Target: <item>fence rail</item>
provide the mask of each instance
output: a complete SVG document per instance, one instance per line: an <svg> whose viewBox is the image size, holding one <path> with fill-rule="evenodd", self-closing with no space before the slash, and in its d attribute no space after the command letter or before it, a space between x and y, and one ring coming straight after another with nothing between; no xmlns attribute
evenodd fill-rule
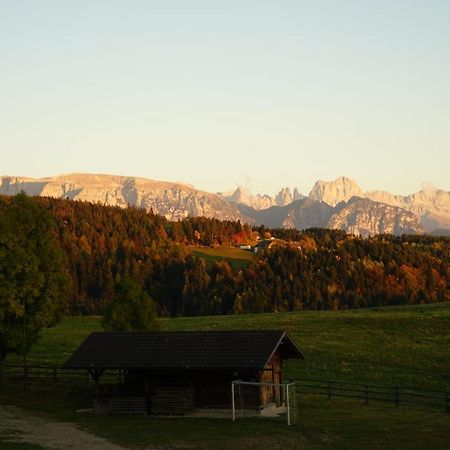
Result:
<svg viewBox="0 0 450 450"><path fill-rule="evenodd" d="M298 378L291 380L296 383L297 393L302 394L324 395L330 400L334 397L350 398L362 401L367 404L371 401L387 402L397 405L415 405L428 407L443 408L450 415L450 392L446 392L427 389L419 389L395 385L385 385L319 379ZM6 365L4 372L5 378L29 381L76 382L94 382L87 371L68 369L61 366L51 365ZM101 376L102 384L122 382L125 371L120 370L108 370Z"/></svg>
<svg viewBox="0 0 450 450"><path fill-rule="evenodd" d="M446 392L424 389L423 390L395 385L384 385L339 381L329 379L325 380L299 378L294 380L297 387L297 393L306 394L322 395L327 397L331 400L334 397L339 397L357 399L362 401L367 404L371 401L377 401L393 403L397 406L401 405L414 405L440 408L444 408L447 413L450 413L450 392Z"/></svg>
<svg viewBox="0 0 450 450"><path fill-rule="evenodd" d="M77 382L94 382L87 371L81 370L66 369L62 366L54 365L26 365L25 367L22 365L5 365L4 376L9 379L13 379L31 381L39 381L68 382L72 381ZM107 370L102 376L102 383L111 383L120 382L123 378L123 371L119 370Z"/></svg>

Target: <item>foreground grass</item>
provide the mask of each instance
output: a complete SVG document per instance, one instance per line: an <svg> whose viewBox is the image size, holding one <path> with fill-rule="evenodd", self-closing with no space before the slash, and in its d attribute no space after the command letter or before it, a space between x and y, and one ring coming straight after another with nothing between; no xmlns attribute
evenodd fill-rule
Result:
<svg viewBox="0 0 450 450"><path fill-rule="evenodd" d="M421 410L374 403L366 406L358 402L326 399L312 396L299 396L298 422L289 428L283 419L240 419L234 423L229 419L218 419L112 416L82 415L74 413L77 408L90 406L91 393L84 387L51 386L33 385L25 392L17 385L9 385L9 389L0 393L0 403L13 404L62 421L74 422L81 428L125 447L135 449L223 449L246 450L259 449L268 446L275 449L299 449L312 450L321 449L338 450L415 449L447 449L450 441L450 416L442 412ZM1 448L36 448L18 446L4 447L0 436Z"/></svg>
<svg viewBox="0 0 450 450"><path fill-rule="evenodd" d="M282 420L266 419L245 419L235 423L224 419L125 417L114 417L75 414L76 409L91 406L92 393L86 387L68 386L60 384L32 384L25 393L19 384L9 384L0 390L0 404L14 405L62 420L74 422L86 430L129 448L138 449L152 448L159 449L185 448L194 449L259 449L263 447L278 449L335 449L339 450L412 449L450 449L450 416L441 410L415 408L372 402L367 406L356 400L342 400L300 395L299 422L294 426L288 428ZM328 378L384 384L396 384L426 389L450 390L450 303L442 304L334 312L306 312L168 319L161 319L162 330L286 329L306 354L305 361L287 362L284 369L285 378L307 377L316 378ZM42 338L29 356L30 363L62 363L91 331L101 330L100 317L68 317L57 327L45 331ZM37 448L24 444L6 444L0 435L0 448L18 449Z"/></svg>
<svg viewBox="0 0 450 450"><path fill-rule="evenodd" d="M21 443L11 442L5 438L4 440L0 435L0 448L3 450L41 450L44 448L40 446L35 444L27 443Z"/></svg>
<svg viewBox="0 0 450 450"><path fill-rule="evenodd" d="M327 311L319 312L310 311L282 313L161 319L161 329L170 331L187 330L286 329L307 356L304 361L286 362L284 372L285 378L330 378L340 380L395 385L450 391L450 303L440 304L382 308L336 312ZM35 364L50 363L63 364L73 351L90 332L101 330L100 317L67 317L57 327L45 330L41 340L34 346L28 360ZM10 358L9 363L20 362L18 358Z"/></svg>
<svg viewBox="0 0 450 450"><path fill-rule="evenodd" d="M235 423L225 419L214 419L142 418L138 420L131 418L124 422L118 418L104 417L94 423L86 418L79 424L97 434L109 438L118 443L136 448L145 448L148 444L209 449L260 449L266 447L278 449L331 449L336 450L367 449L448 449L450 440L450 418L442 413L426 413L422 411L406 410L396 410L380 406L356 406L352 403L344 402L331 402L321 399L304 399L298 423L288 428L285 422L272 419L243 419Z"/></svg>

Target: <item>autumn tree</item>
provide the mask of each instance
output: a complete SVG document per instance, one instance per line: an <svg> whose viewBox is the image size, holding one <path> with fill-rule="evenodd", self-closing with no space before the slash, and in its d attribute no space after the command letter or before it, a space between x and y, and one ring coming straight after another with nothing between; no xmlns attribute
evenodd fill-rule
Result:
<svg viewBox="0 0 450 450"><path fill-rule="evenodd" d="M115 296L113 300L106 308L102 323L105 331L149 331L158 329L159 325L156 319L156 304L147 293L143 290L141 286L129 277L126 276L115 284Z"/></svg>
<svg viewBox="0 0 450 450"><path fill-rule="evenodd" d="M54 222L49 212L37 205L34 200L22 193L14 197L6 204L2 205L0 212L0 372L8 353L26 354L32 345L37 340L42 329L54 325L60 317L66 306L70 283L64 254L57 243Z"/></svg>

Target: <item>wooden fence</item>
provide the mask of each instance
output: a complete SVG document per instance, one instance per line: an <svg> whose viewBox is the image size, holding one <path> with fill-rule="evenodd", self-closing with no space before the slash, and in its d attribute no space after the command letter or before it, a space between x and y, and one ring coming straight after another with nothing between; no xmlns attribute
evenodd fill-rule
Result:
<svg viewBox="0 0 450 450"><path fill-rule="evenodd" d="M348 382L344 381L299 378L291 380L296 384L297 394L324 395L330 400L334 397L350 398L359 400L366 404L372 401L392 403L397 406L404 405L414 405L428 407L441 408L450 414L450 392L437 391L426 389L409 388L403 386ZM24 369L23 365L6 365L4 374L6 378L29 381L78 382L93 382L87 371L81 370L66 369L61 366L51 365L26 365ZM102 384L117 383L122 381L124 372L120 370L107 370L101 377Z"/></svg>
<svg viewBox="0 0 450 450"><path fill-rule="evenodd" d="M325 380L311 379L302 378L293 380L296 384L298 394L310 394L326 396L330 400L334 397L341 397L361 400L365 405L372 401L376 401L392 403L396 406L405 405L414 405L428 407L441 408L450 414L450 393L447 392L424 389L411 388L397 385L385 385L339 381L329 379Z"/></svg>
<svg viewBox="0 0 450 450"><path fill-rule="evenodd" d="M61 366L53 365L25 365L25 369L23 365L6 365L5 367L4 376L9 379L24 380L28 382L39 381L70 382L93 382L92 378L86 370L79 370L67 369ZM107 370L101 377L102 383L115 383L123 381L123 371L119 370Z"/></svg>

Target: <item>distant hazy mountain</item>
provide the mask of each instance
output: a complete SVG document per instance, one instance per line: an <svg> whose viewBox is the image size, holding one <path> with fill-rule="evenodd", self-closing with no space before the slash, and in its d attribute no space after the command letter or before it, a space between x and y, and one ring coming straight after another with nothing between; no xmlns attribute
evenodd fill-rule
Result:
<svg viewBox="0 0 450 450"><path fill-rule="evenodd" d="M262 223L269 227L276 228L293 228L304 229L314 227L321 227L341 229L354 234L365 236L386 233L396 234L424 232L419 225L419 220L415 214L397 207L353 196L348 202L342 202L333 207L324 202L320 202L309 198L302 199L282 207L272 207L265 210L257 210L242 204L237 206L241 213L253 219L254 223Z"/></svg>
<svg viewBox="0 0 450 450"><path fill-rule="evenodd" d="M438 189L428 184L424 185L421 191L407 196L394 195L385 191L364 192L355 181L344 177L340 177L335 180L327 182L321 181L317 182L308 196L312 199L325 202L333 207L342 201L346 202L351 198L355 196L366 198L375 201L398 207L412 212L418 216L421 227L430 232L437 228L450 229L450 192Z"/></svg>
<svg viewBox="0 0 450 450"><path fill-rule="evenodd" d="M295 201L285 206L276 206L263 210L259 210L242 204L238 205L239 211L244 215L253 219L253 223L262 224L272 228L293 228L304 229L314 227L326 227L330 216L334 213L334 208L322 202L318 202L308 198Z"/></svg>
<svg viewBox="0 0 450 450"><path fill-rule="evenodd" d="M427 183L419 192L406 196L398 196L382 191L367 192L365 195L366 197L376 201L381 201L388 204L400 207L413 212L419 217L421 226L428 231L432 231L438 228L450 229L450 192L435 188Z"/></svg>
<svg viewBox="0 0 450 450"><path fill-rule="evenodd" d="M405 234L422 232L426 231L420 227L418 217L413 213L398 207L379 202L375 202L369 199L357 197L353 197L347 202L342 202L335 207L335 211L330 217L327 224L327 228L342 229L353 234L365 236L379 234L394 234L398 235Z"/></svg>
<svg viewBox="0 0 450 450"><path fill-rule="evenodd" d="M54 177L38 179L5 176L0 179L0 194L7 195L14 195L22 191L29 195L82 200L108 205L124 207L131 205L153 211L172 220L176 220L190 216L204 216L217 218L223 220L247 220L238 211L235 206L228 203L218 195L197 190L190 186L176 183L157 181L134 177L88 174L71 174Z"/></svg>
<svg viewBox="0 0 450 450"><path fill-rule="evenodd" d="M246 188L239 187L234 191L226 193L219 193L218 195L222 197L226 201L232 204L244 204L252 207L256 209L265 209L270 207L275 204L275 199L267 195L259 195L261 194L254 195L250 193Z"/></svg>
<svg viewBox="0 0 450 450"><path fill-rule="evenodd" d="M273 206L284 206L289 204L304 197L300 193L296 187L291 194L289 187L282 188L274 198L266 194L264 195L259 194L253 195L246 189L239 186L236 190L231 192L218 194L228 202L236 205L243 204L257 210L261 210L269 208Z"/></svg>
<svg viewBox="0 0 450 450"><path fill-rule="evenodd" d="M178 183L164 182L132 177L85 174L72 174L49 178L37 179L4 176L0 180L0 194L13 195L23 190L28 194L82 200L123 207L131 205L153 211L173 221L190 216L204 216L227 220L237 220L274 227L295 228L326 227L342 229L351 233L366 235L382 233L412 233L437 230L440 234L447 234L450 227L450 193L427 185L420 191L408 196L397 196L385 191L364 192L355 181L341 176L333 181L317 181L308 197L302 196L296 188L292 192L286 186L274 197L267 195L254 195L241 187L230 193L214 194L200 191L191 186Z"/></svg>

